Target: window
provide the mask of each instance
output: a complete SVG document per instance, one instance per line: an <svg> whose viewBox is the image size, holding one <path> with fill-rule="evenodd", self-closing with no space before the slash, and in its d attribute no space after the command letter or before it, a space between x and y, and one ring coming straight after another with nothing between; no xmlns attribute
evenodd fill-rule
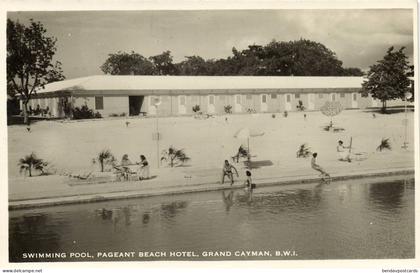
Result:
<svg viewBox="0 0 420 273"><path fill-rule="evenodd" d="M277 98L277 94L271 94L271 99L276 99Z"/></svg>
<svg viewBox="0 0 420 273"><path fill-rule="evenodd" d="M103 96L95 96L95 110L102 110L104 109Z"/></svg>
<svg viewBox="0 0 420 273"><path fill-rule="evenodd" d="M261 98L262 102L262 103L266 103L267 101L267 97L264 93Z"/></svg>
<svg viewBox="0 0 420 273"><path fill-rule="evenodd" d="M319 95L320 100L321 99L323 98L323 94L321 92Z"/></svg>
<svg viewBox="0 0 420 273"><path fill-rule="evenodd" d="M252 99L252 95L251 94L247 94L246 97L247 100L251 100Z"/></svg>
<svg viewBox="0 0 420 273"><path fill-rule="evenodd" d="M286 101L289 102L291 101L291 97L288 93L288 95L286 95Z"/></svg>
<svg viewBox="0 0 420 273"><path fill-rule="evenodd" d="M300 98L300 94L295 94L295 98L298 99Z"/></svg>
<svg viewBox="0 0 420 273"><path fill-rule="evenodd" d="M357 99L357 94L355 93L353 93L353 101L356 101Z"/></svg>
<svg viewBox="0 0 420 273"><path fill-rule="evenodd" d="M236 104L240 104L241 102L241 95L236 95Z"/></svg>
<svg viewBox="0 0 420 273"><path fill-rule="evenodd" d="M345 93L341 93L340 96L341 98L345 98Z"/></svg>
<svg viewBox="0 0 420 273"><path fill-rule="evenodd" d="M215 101L214 95L210 95L209 98L209 103L210 105L214 105L214 99Z"/></svg>
<svg viewBox="0 0 420 273"><path fill-rule="evenodd" d="M336 100L336 98L335 94L332 94L331 96L331 100L334 101Z"/></svg>
<svg viewBox="0 0 420 273"><path fill-rule="evenodd" d="M180 101L179 99L180 105L185 106L186 102L186 97L184 96L180 96Z"/></svg>

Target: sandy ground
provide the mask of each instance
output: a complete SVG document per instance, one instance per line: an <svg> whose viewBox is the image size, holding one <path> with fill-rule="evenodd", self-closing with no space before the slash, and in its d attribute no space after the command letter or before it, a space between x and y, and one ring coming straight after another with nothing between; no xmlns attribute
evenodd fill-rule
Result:
<svg viewBox="0 0 420 273"><path fill-rule="evenodd" d="M408 162L410 166L414 166L413 127L413 112L408 113L408 134L409 150L401 149L404 138L403 113L384 115L376 113L376 118L372 118L372 113L360 110L346 110L334 118L334 124L346 130L336 133L323 131L322 127L328 124L329 118L318 112L307 112L307 118L300 112L291 112L287 118L278 113L274 119L271 114L252 114L222 116L201 120L190 117L173 117L159 118L159 130L163 136L160 142L160 151L172 145L177 148L183 148L191 160L183 167L193 173L214 169L220 169L224 160L229 158L236 153L241 143L246 144L247 140L234 138L234 133L245 126L261 132L265 135L250 139L250 148L254 161L271 161L273 165L267 168L300 169L309 165L310 159L295 158L298 146L305 143L310 147L312 152L318 152L318 163L327 169L342 168L347 164L357 164L382 169L393 166L394 161ZM157 168L157 147L152 135L156 127L156 118L120 118L112 119L77 121L43 121L32 124L29 134L24 126L8 126L9 177L13 178L21 176L17 163L20 158L33 152L39 157L51 163L59 172L64 171L79 173L92 170L98 170L99 166L92 164L92 160L103 149L109 149L119 161L126 152L132 161L139 161L139 155L144 154L151 165L153 173L159 175ZM341 139L348 146L351 136L353 140L353 152L365 154L365 160L350 163L337 161L336 142ZM389 138L393 149L382 153L375 150L382 138ZM130 125L126 128L126 120ZM164 164L163 168L169 168Z"/></svg>

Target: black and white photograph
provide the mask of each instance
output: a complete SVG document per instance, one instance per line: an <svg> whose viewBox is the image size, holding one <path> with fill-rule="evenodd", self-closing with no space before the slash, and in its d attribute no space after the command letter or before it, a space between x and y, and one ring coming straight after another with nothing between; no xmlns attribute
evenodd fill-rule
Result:
<svg viewBox="0 0 420 273"><path fill-rule="evenodd" d="M4 119L7 147L3 150L7 175L6 199L1 202L7 213L6 260L11 264L74 262L227 261L415 260L415 166L418 159L417 146L417 12L416 1L412 5L364 7L353 6L312 8L299 7L247 8L178 8L96 9L64 10L47 8L15 9L11 4L5 12L5 77L3 96L7 103L7 115Z"/></svg>

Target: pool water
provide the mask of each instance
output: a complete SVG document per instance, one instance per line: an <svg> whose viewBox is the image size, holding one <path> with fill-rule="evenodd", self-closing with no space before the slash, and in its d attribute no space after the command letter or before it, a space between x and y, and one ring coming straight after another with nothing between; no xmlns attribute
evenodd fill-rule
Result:
<svg viewBox="0 0 420 273"><path fill-rule="evenodd" d="M308 184L257 188L252 193L241 189L124 200L11 211L9 215L9 244L10 262L42 261L147 260L211 260L244 259L389 259L414 258L414 179L406 179L387 182L377 179L336 182L329 184ZM99 252L135 252L133 257L99 257ZM38 257L28 258L28 253L67 253L55 258ZM137 253L150 251L166 253L163 257L139 257ZM193 252L197 256L169 257L171 251ZM83 253L89 253L90 258L69 257L69 253ZM275 255L283 251L294 251L292 255ZM242 251L255 251L241 256ZM259 255L265 251L271 255Z"/></svg>

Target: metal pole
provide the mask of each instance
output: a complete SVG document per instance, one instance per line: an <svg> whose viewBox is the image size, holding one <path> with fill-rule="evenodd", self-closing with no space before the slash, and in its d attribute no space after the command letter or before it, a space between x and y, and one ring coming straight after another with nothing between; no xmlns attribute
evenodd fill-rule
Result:
<svg viewBox="0 0 420 273"><path fill-rule="evenodd" d="M160 162L159 155L159 137L160 139L159 132L158 115L158 107L159 106L155 105L156 109L156 133L157 149L157 168L159 168L159 160Z"/></svg>
<svg viewBox="0 0 420 273"><path fill-rule="evenodd" d="M407 112L407 98L406 96L404 100L405 104L404 102L405 116L404 125L405 125L404 142L402 147L405 149L409 148L408 147L407 136L408 125Z"/></svg>

